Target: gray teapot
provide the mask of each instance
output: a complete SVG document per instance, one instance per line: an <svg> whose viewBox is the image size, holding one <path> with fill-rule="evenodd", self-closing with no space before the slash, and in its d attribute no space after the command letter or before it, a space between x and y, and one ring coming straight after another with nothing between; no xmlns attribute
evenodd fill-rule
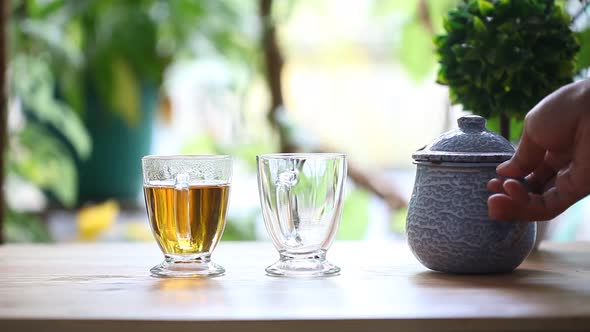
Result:
<svg viewBox="0 0 590 332"><path fill-rule="evenodd" d="M406 229L409 247L420 262L426 267L433 270L450 273L499 273L512 271L521 264L534 246L536 231L536 223L513 222L489 220L487 209L487 199L491 194L486 187L488 181L497 176L494 168L502 162L511 158L514 152L513 146L504 138L486 129L486 120L480 116L468 115L458 119L459 129L442 134L429 145L415 152L412 156L417 166L415 183L409 206Z"/></svg>

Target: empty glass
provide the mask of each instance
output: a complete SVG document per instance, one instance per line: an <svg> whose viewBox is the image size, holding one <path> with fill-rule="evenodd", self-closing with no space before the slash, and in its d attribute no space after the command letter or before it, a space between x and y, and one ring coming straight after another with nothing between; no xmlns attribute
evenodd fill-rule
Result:
<svg viewBox="0 0 590 332"><path fill-rule="evenodd" d="M326 260L326 253L334 238L341 218L343 189L346 177L347 168L345 155L333 153L290 153L286 154L265 154L257 157L259 193L265 225L280 256L280 260L265 269L269 275L290 276L321 276L337 274L341 269Z"/></svg>
<svg viewBox="0 0 590 332"><path fill-rule="evenodd" d="M151 228L154 236L165 257L165 261L150 270L152 275L162 277L196 277L220 275L224 273L225 269L211 261L211 254L222 235L225 225L232 169L232 157L214 155L212 156L147 156L142 159L145 201Z"/></svg>

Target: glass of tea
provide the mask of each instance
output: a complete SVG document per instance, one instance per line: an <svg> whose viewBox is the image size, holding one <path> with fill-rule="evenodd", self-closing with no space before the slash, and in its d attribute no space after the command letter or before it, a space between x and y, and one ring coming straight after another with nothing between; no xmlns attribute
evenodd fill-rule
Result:
<svg viewBox="0 0 590 332"><path fill-rule="evenodd" d="M158 277L199 277L220 275L224 273L225 269L211 261L211 254L219 241L224 230L232 172L232 161L230 156L218 155L188 156L147 156L142 158L143 183L146 206L152 232L165 257L164 261L150 270L151 274Z"/></svg>
<svg viewBox="0 0 590 332"><path fill-rule="evenodd" d="M280 256L278 261L265 269L269 275L284 276L325 276L338 274L341 268L326 261L326 253L334 239L340 220L342 210L343 190L347 172L346 155L333 153L290 153L286 154L267 154L257 156L259 193L265 226Z"/></svg>

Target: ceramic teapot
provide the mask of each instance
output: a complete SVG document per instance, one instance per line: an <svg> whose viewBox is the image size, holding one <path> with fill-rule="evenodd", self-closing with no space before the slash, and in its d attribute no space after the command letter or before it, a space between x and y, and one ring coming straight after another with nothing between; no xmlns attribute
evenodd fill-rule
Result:
<svg viewBox="0 0 590 332"><path fill-rule="evenodd" d="M469 115L460 118L458 122L459 128L443 134L428 145L413 154L417 170L414 187L409 206L406 228L408 243L412 251L419 261L429 269L450 273L495 273L510 272L520 265L534 246L536 231L536 223L513 222L488 219L487 200L491 194L486 187L488 181L496 176L496 166L508 159L514 154L514 147L504 138L486 129L484 117Z"/></svg>

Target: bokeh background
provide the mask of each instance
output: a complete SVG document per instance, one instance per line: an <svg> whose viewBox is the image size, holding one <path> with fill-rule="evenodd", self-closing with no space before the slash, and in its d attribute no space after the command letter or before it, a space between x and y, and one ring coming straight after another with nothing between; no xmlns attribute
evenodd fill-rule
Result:
<svg viewBox="0 0 590 332"><path fill-rule="evenodd" d="M141 191L141 156L148 154L231 154L235 159L228 222L223 240L267 240L259 207L255 168L256 154L284 151L321 151L344 152L350 157L350 171L341 226L337 239L378 241L403 240L406 210L415 177L411 153L454 126L464 111L449 104L447 88L434 83L437 67L432 38L441 31L444 14L460 0L325 0L307 1L285 0L132 0L13 0L9 2L9 132L5 192L8 207L3 227L6 242L139 241L152 241ZM585 199L550 224L548 239L559 241L590 239L590 201ZM590 11L587 0L560 1L572 18L572 28L579 33L582 59L590 58ZM588 68L582 68L577 79L589 77Z"/></svg>

